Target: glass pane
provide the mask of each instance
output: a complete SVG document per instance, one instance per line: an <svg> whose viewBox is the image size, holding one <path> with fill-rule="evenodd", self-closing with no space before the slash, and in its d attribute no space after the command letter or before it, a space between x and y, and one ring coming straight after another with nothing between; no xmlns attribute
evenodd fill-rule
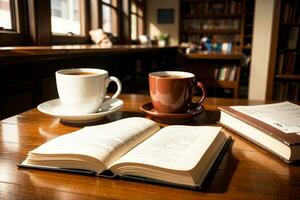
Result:
<svg viewBox="0 0 300 200"><path fill-rule="evenodd" d="M134 0L131 5L131 12L133 13L137 13L137 8L136 3Z"/></svg>
<svg viewBox="0 0 300 200"><path fill-rule="evenodd" d="M143 16L143 11L141 7L138 7L138 14L139 16Z"/></svg>
<svg viewBox="0 0 300 200"><path fill-rule="evenodd" d="M133 14L131 16L131 39L133 40L137 39L137 16Z"/></svg>
<svg viewBox="0 0 300 200"><path fill-rule="evenodd" d="M0 27L3 27L5 29L12 29L11 11L10 4L10 0L0 0Z"/></svg>
<svg viewBox="0 0 300 200"><path fill-rule="evenodd" d="M117 0L102 0L102 2L112 6L115 7L117 7Z"/></svg>
<svg viewBox="0 0 300 200"><path fill-rule="evenodd" d="M112 33L112 17L111 8L105 5L103 5L102 8L102 26L104 31L107 32Z"/></svg>
<svg viewBox="0 0 300 200"><path fill-rule="evenodd" d="M105 32L111 33L115 36L119 35L118 34L117 18L117 14L116 10L108 6L104 5L102 5L102 27Z"/></svg>
<svg viewBox="0 0 300 200"><path fill-rule="evenodd" d="M104 3L111 4L111 0L103 0Z"/></svg>
<svg viewBox="0 0 300 200"><path fill-rule="evenodd" d="M144 31L143 29L144 23L143 22L143 18L139 17L138 18L138 35L143 35Z"/></svg>
<svg viewBox="0 0 300 200"><path fill-rule="evenodd" d="M66 34L70 32L76 35L80 35L81 33L81 25L80 21L81 13L82 12L80 4L80 0L51 0L51 23L52 33Z"/></svg>

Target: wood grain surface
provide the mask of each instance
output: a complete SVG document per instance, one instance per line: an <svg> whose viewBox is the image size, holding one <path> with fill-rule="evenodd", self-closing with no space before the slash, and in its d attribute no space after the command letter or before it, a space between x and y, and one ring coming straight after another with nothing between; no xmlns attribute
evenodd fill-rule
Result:
<svg viewBox="0 0 300 200"><path fill-rule="evenodd" d="M229 131L223 130L233 137L233 142L212 177L208 180L206 188L200 192L170 187L131 181L110 179L67 173L17 168L17 164L25 158L28 151L53 138L63 134L68 133L90 124L76 125L62 123L57 119L40 113L36 108L3 120L0 124L0 199L119 199L265 199L300 199L300 165L288 165L262 149ZM265 103L261 101L253 101L234 99L207 98L204 103L206 111L187 125L202 125L206 124L215 125L220 115L217 107L223 105L250 105ZM138 95L120 95L125 103L123 109L93 124L100 124L127 117L136 116L147 117L140 111L139 106L151 100L148 96Z"/></svg>

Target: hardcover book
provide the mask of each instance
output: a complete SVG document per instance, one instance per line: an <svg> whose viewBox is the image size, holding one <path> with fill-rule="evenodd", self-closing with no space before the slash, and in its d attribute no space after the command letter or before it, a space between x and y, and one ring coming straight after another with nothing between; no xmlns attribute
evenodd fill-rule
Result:
<svg viewBox="0 0 300 200"><path fill-rule="evenodd" d="M221 110L221 116L219 122L219 124L258 145L289 163L300 159L300 106L287 101L285 102L268 104L251 106L222 106L218 108Z"/></svg>
<svg viewBox="0 0 300 200"><path fill-rule="evenodd" d="M211 168L215 165L230 142L230 137L225 136L220 127L206 126L188 126L176 125L160 128L158 124L151 120L139 117L132 117L101 125L86 127L74 132L60 136L49 141L29 152L26 159L18 165L24 167L53 170L91 173L100 176L116 176L130 178L137 180L144 180L177 186L197 189L201 189L201 186Z"/></svg>

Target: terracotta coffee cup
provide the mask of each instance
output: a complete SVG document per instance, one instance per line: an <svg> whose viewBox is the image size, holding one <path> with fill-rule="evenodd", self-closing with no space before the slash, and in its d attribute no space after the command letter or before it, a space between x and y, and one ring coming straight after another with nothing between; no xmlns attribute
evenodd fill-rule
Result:
<svg viewBox="0 0 300 200"><path fill-rule="evenodd" d="M161 71L157 72L153 72L149 74L149 85L151 100L155 110L160 113L181 113L185 112L190 109L200 106L206 96L205 88L201 82L197 82L194 74L188 72L180 71ZM196 102L192 102L193 94L193 90L195 87L199 88L202 92L202 97Z"/></svg>

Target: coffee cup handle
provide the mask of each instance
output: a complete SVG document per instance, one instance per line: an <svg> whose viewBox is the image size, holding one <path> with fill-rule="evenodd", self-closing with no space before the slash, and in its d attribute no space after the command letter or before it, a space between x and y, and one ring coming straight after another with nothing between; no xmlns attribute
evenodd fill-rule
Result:
<svg viewBox="0 0 300 200"><path fill-rule="evenodd" d="M203 102L206 97L206 91L205 87L203 83L197 81L196 84L197 87L201 89L202 93L202 97L198 101L194 103L195 102L192 102L191 107L196 108L196 107L200 107L202 102Z"/></svg>
<svg viewBox="0 0 300 200"><path fill-rule="evenodd" d="M117 78L113 76L109 76L111 77L107 77L105 80L105 87L107 88L111 81L112 83L112 81L115 82L117 85L117 90L113 96L109 97L109 99L113 99L117 98L120 94L122 89L122 85L120 80Z"/></svg>

